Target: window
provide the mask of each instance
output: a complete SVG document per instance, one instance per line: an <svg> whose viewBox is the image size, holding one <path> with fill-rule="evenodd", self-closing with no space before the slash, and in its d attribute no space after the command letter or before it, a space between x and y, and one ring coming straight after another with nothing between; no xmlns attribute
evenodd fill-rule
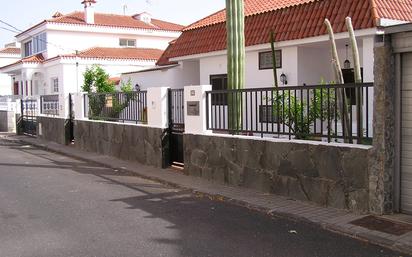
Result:
<svg viewBox="0 0 412 257"><path fill-rule="evenodd" d="M47 47L47 43L46 33L41 33L41 34L34 36L32 41L33 43L33 54L36 54L45 51Z"/></svg>
<svg viewBox="0 0 412 257"><path fill-rule="evenodd" d="M119 45L123 47L136 47L136 40L132 39L119 39Z"/></svg>
<svg viewBox="0 0 412 257"><path fill-rule="evenodd" d="M32 41L27 41L29 42L24 43L24 57L26 57L32 55L33 51L32 53Z"/></svg>
<svg viewBox="0 0 412 257"><path fill-rule="evenodd" d="M227 74L223 74L219 75L211 75L210 78L210 83L212 86L212 91L221 90L226 90L227 88ZM224 94L212 94L212 105L227 105L227 95L226 93Z"/></svg>
<svg viewBox="0 0 412 257"><path fill-rule="evenodd" d="M54 93L58 93L59 91L59 81L57 77L56 78L52 78L52 90Z"/></svg>
<svg viewBox="0 0 412 257"><path fill-rule="evenodd" d="M24 57L30 56L34 54L40 53L46 50L47 48L47 40L46 33L42 33L40 34L35 36L29 41L25 43L24 44Z"/></svg>
<svg viewBox="0 0 412 257"><path fill-rule="evenodd" d="M264 52L260 52L259 55L259 68L260 70L265 69L272 69L273 67L273 62L272 51L268 51ZM275 50L275 56L276 64L276 68L282 68L282 51L280 50Z"/></svg>
<svg viewBox="0 0 412 257"><path fill-rule="evenodd" d="M277 117L274 112L274 106L270 105L259 105L259 122L262 123L277 123L278 121Z"/></svg>

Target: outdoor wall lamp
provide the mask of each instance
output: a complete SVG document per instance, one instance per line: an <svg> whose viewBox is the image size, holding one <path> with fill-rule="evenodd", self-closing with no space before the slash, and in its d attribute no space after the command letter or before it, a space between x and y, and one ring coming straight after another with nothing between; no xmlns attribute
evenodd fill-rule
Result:
<svg viewBox="0 0 412 257"><path fill-rule="evenodd" d="M280 76L280 80L283 85L287 85L288 81L287 83L287 77L283 72Z"/></svg>
<svg viewBox="0 0 412 257"><path fill-rule="evenodd" d="M348 44L345 45L346 49L346 60L344 62L344 69L350 69L351 65L351 63L348 58Z"/></svg>

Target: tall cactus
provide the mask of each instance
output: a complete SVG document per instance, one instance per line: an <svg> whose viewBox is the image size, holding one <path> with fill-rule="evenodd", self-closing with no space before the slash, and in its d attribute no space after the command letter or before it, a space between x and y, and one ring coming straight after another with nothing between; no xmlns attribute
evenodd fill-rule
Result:
<svg viewBox="0 0 412 257"><path fill-rule="evenodd" d="M276 60L275 43L275 35L273 31L271 31L270 37L271 49L272 55L273 71L274 81L274 85L277 90L278 87L277 70Z"/></svg>
<svg viewBox="0 0 412 257"><path fill-rule="evenodd" d="M227 44L227 57L228 89L243 89L245 84L245 46L244 23L244 0L226 0ZM242 121L241 112L243 104L242 103L242 94L235 91L233 95L228 97L228 106L229 128L236 131L241 128Z"/></svg>
<svg viewBox="0 0 412 257"><path fill-rule="evenodd" d="M360 63L359 52L357 43L353 27L351 18L347 16L346 20L346 24L349 35L351 46L353 56L354 64L355 83L362 83L361 68ZM356 109L358 123L358 137L359 135L358 143L362 143L363 129L363 122L362 99L362 92L361 88L357 88L356 91L356 104L357 108Z"/></svg>
<svg viewBox="0 0 412 257"><path fill-rule="evenodd" d="M339 84L344 84L344 80L337 50L333 29L331 24L329 20L325 18L325 23L329 35L329 39L331 44L332 56L332 63L333 69L335 76L336 82ZM342 123L345 138L345 142L348 142L348 139L345 137L349 137L349 141L351 144L352 140L352 135L350 135L350 130L349 126L351 126L348 114L347 103L349 102L347 101L344 89L337 89L337 104L339 107L342 119L345 126Z"/></svg>

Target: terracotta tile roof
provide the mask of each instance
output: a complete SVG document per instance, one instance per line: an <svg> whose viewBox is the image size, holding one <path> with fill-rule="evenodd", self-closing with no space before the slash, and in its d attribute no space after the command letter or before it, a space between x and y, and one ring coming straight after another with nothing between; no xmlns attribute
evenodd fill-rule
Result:
<svg viewBox="0 0 412 257"><path fill-rule="evenodd" d="M260 1L252 0L254 1L245 0L245 17L250 16L284 8L302 4L312 2L317 0L268 0ZM188 30L197 28L207 26L226 21L226 13L225 8L192 24L186 27L184 30Z"/></svg>
<svg viewBox="0 0 412 257"><path fill-rule="evenodd" d="M150 24L141 21L130 16L111 14L99 13L95 13L95 23L92 25L123 27L136 28L156 30L181 31L184 27L181 25L160 20L156 19L152 19ZM86 23L84 19L84 12L77 11L75 12L48 20L46 22L62 23L77 24L81 24L85 25Z"/></svg>
<svg viewBox="0 0 412 257"><path fill-rule="evenodd" d="M21 53L21 52L20 48L12 47L8 47L0 50L0 54L9 54L20 55Z"/></svg>
<svg viewBox="0 0 412 257"><path fill-rule="evenodd" d="M160 66L173 65L178 63L176 62L169 61L169 57L163 54L162 54L160 58L157 61L156 65ZM176 41L177 40L172 40L174 41L169 42L169 44L167 48L166 48L164 52L166 53L167 52L172 48L172 46Z"/></svg>
<svg viewBox="0 0 412 257"><path fill-rule="evenodd" d="M39 54L24 58L14 63L1 67L0 66L0 70L4 68L6 68L14 66L19 64L28 63L38 64L43 63L45 59L43 55L42 54Z"/></svg>
<svg viewBox="0 0 412 257"><path fill-rule="evenodd" d="M155 61L159 59L163 52L163 51L158 49L144 48L116 48L94 47L96 48L91 48L81 52L78 55L78 57L83 58L111 59L123 59L142 60ZM75 57L75 55L66 55L61 57Z"/></svg>
<svg viewBox="0 0 412 257"><path fill-rule="evenodd" d="M110 79L109 77L109 82L111 82L115 85L119 85L121 80L121 78L119 77L111 77Z"/></svg>
<svg viewBox="0 0 412 257"><path fill-rule="evenodd" d="M378 18L385 18L412 21L412 0L306 0L245 0L245 28L246 46L270 43L270 33L273 29L276 34L276 41L287 41L323 35L327 33L324 23L324 18L329 18L336 33L346 32L345 19L348 16L352 17L353 25L356 30L376 27ZM167 62L169 58L217 51L226 49L226 30L224 11L220 11L187 27L173 45L167 49L159 61L159 66Z"/></svg>
<svg viewBox="0 0 412 257"><path fill-rule="evenodd" d="M371 0L373 5L374 11L376 14L377 18L385 18L397 20L409 21L411 20L412 6L412 1L408 0Z"/></svg>

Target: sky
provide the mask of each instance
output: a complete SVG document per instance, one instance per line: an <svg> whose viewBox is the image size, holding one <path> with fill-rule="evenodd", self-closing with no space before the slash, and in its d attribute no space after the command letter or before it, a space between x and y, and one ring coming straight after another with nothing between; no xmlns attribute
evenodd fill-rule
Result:
<svg viewBox="0 0 412 257"><path fill-rule="evenodd" d="M177 23L184 25L188 25L206 16L224 8L225 4L225 0L97 0L95 7L96 12L123 14L123 6L127 5L126 14L130 15L146 11L150 13L155 18ZM0 9L0 19L21 30L24 30L46 19L49 19L57 11L66 14L76 10L83 10L82 0L16 0L10 1ZM3 24L0 24L0 48L7 43L13 42L15 33L10 32L1 28L10 28Z"/></svg>

